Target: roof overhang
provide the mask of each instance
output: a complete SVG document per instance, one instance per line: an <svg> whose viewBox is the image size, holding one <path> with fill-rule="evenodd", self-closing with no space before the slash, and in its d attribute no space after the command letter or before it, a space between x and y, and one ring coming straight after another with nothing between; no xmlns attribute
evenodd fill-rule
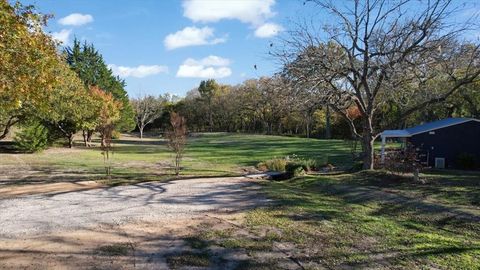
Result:
<svg viewBox="0 0 480 270"><path fill-rule="evenodd" d="M399 138L410 137L412 136L408 131L404 130L386 130L381 133L381 137L390 138L394 137L395 138Z"/></svg>
<svg viewBox="0 0 480 270"><path fill-rule="evenodd" d="M424 133L444 128L451 126L460 124L472 121L480 122L480 120L472 118L449 118L440 120L401 130L385 130L379 135L383 138L404 138L411 137L415 135Z"/></svg>

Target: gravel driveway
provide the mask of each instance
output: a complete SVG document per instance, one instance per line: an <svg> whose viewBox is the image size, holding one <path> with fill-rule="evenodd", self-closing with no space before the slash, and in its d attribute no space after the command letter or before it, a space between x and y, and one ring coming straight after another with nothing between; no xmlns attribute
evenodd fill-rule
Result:
<svg viewBox="0 0 480 270"><path fill-rule="evenodd" d="M148 182L135 185L96 189L86 191L25 196L9 199L0 200L0 238L18 238L24 236L38 235L67 230L83 229L100 224L123 224L130 221L166 221L189 217L193 218L209 212L233 212L240 211L264 204L268 201L258 193L259 187L253 180L242 177L234 177L232 178L209 178L171 181L167 183Z"/></svg>

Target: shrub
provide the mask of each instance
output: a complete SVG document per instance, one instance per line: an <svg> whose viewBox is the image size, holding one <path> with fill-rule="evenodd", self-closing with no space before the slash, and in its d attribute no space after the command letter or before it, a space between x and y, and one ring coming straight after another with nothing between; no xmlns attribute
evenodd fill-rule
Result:
<svg viewBox="0 0 480 270"><path fill-rule="evenodd" d="M283 158L273 158L275 159L268 160L264 162L265 165L268 170L272 171L285 172L286 164L287 164L287 160Z"/></svg>
<svg viewBox="0 0 480 270"><path fill-rule="evenodd" d="M112 132L112 139L120 139L121 135L121 133L119 131L115 130L113 131Z"/></svg>
<svg viewBox="0 0 480 270"><path fill-rule="evenodd" d="M300 176L305 174L304 164L293 162L291 162L286 165L286 171L289 175L291 177L295 177Z"/></svg>
<svg viewBox="0 0 480 270"><path fill-rule="evenodd" d="M456 159L457 166L458 166L462 169L474 169L475 167L475 156L471 154L467 153L462 153L457 156L457 161Z"/></svg>
<svg viewBox="0 0 480 270"><path fill-rule="evenodd" d="M276 158L261 162L257 164L257 168L262 171L267 171L265 170L273 171L293 173L295 169L298 170L296 173L304 174L306 172L315 171L319 170L325 166L325 162L319 162L314 159L307 159L299 158L295 155L290 156L286 156L285 158Z"/></svg>
<svg viewBox="0 0 480 270"><path fill-rule="evenodd" d="M303 170L308 172L313 170L317 170L319 167L316 160L310 159L299 159L295 162L298 164L302 166Z"/></svg>
<svg viewBox="0 0 480 270"><path fill-rule="evenodd" d="M259 163L258 163L256 167L257 167L258 170L263 171L267 171L268 169L268 168L265 163L266 162L261 162Z"/></svg>
<svg viewBox="0 0 480 270"><path fill-rule="evenodd" d="M35 123L23 129L21 132L17 133L14 139L16 148L22 151L29 152L36 152L47 148L49 141L49 133L47 128L43 125L39 123Z"/></svg>

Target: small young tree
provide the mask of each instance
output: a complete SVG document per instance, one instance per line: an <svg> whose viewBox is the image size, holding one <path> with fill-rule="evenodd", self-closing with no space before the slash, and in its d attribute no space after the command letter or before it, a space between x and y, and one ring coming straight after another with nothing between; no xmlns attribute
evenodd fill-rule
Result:
<svg viewBox="0 0 480 270"><path fill-rule="evenodd" d="M40 151L47 148L48 146L49 133L47 128L39 122L34 122L23 128L21 132L17 133L14 139L16 148L19 150L27 152L31 152L31 153Z"/></svg>
<svg viewBox="0 0 480 270"><path fill-rule="evenodd" d="M185 118L181 116L175 112L170 113L170 119L171 129L167 132L168 146L175 154L175 158L174 162L175 166L175 174L179 176L180 168L180 163L183 155L187 140L187 127Z"/></svg>
<svg viewBox="0 0 480 270"><path fill-rule="evenodd" d="M113 131L115 130L114 126L111 124L103 127L103 135L101 148L103 157L104 159L104 164L105 172L108 178L112 177L111 176L111 157L113 154L113 148L112 143Z"/></svg>
<svg viewBox="0 0 480 270"><path fill-rule="evenodd" d="M103 90L96 86L92 86L90 89L90 93L94 100L96 100L101 106L99 107L97 124L96 129L100 134L101 138L101 147L102 153L104 160L105 171L108 178L110 178L111 174L111 155L113 154L112 139L114 130L115 132L116 125L120 118L120 111L122 108L122 103L118 101L113 98L112 94L104 92Z"/></svg>
<svg viewBox="0 0 480 270"><path fill-rule="evenodd" d="M109 132L112 133L121 117L120 113L122 109L122 103L118 101L113 98L112 94L104 92L102 89L96 86L90 87L90 92L92 96L100 105L98 113L98 117L97 121L96 130L100 133L101 141L101 146L104 147L108 138Z"/></svg>

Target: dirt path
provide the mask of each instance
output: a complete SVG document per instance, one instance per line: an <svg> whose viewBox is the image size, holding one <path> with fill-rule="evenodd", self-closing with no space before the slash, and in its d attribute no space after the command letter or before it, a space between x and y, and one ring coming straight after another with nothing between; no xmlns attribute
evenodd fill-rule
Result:
<svg viewBox="0 0 480 270"><path fill-rule="evenodd" d="M53 193L63 193L79 191L101 188L106 188L106 186L94 181L79 181L77 182L69 182L47 183L36 184L20 185L16 186L16 185L0 187L0 200L18 197L24 195L29 195L50 193L50 195Z"/></svg>
<svg viewBox="0 0 480 270"><path fill-rule="evenodd" d="M173 252L178 248L180 235L188 233L188 226L200 222L208 215L227 215L231 218L248 209L267 204L267 200L259 194L259 187L254 180L242 177L234 178L212 178L181 180L164 183L153 182L109 188L101 188L70 192L57 192L38 195L30 195L0 200L0 269L22 268L33 269L79 269L94 269L98 266L104 267L106 263L111 263L109 269L130 269L133 263L137 269L163 269L164 260L156 260L157 256L147 254L157 254L159 250ZM142 256L130 254L128 264L123 264L109 255L123 254L142 249ZM108 256L98 259L105 251Z"/></svg>

